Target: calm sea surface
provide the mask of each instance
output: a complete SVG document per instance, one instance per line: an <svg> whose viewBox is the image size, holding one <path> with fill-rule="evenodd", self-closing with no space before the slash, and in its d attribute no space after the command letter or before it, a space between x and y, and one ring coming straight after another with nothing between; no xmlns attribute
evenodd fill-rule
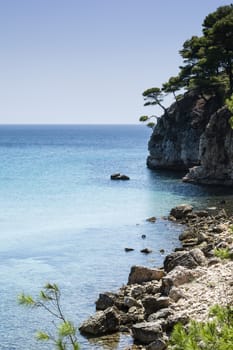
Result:
<svg viewBox="0 0 233 350"><path fill-rule="evenodd" d="M179 245L178 238L180 227L174 226L159 218L168 214L171 207L184 202L191 203L198 207L218 204L224 198L228 205L232 200L232 194L220 188L201 187L185 184L180 181L181 174L171 174L164 172L153 172L146 168L147 144L151 131L143 126L80 126L0 126L0 274L0 346L1 350L51 349L53 347L36 342L33 335L37 329L45 330L51 327L49 317L39 310L26 310L17 304L17 295L22 292L29 293L35 296L46 282L56 282L62 290L62 305L66 314L77 326L95 310L95 302L100 292L117 290L121 285L126 283L131 265L161 266L163 259L159 249L164 248L166 253ZM94 339L88 340L79 335L79 339L82 349L122 349L132 340L126 336L118 336L110 342L102 339ZM130 176L130 181L110 181L110 174L120 172ZM145 256L139 251L146 247L151 248L153 253ZM155 215L158 219L154 225L144 220ZM125 246L136 249L129 253L124 252ZM146 239L141 238L142 233L146 235Z"/></svg>

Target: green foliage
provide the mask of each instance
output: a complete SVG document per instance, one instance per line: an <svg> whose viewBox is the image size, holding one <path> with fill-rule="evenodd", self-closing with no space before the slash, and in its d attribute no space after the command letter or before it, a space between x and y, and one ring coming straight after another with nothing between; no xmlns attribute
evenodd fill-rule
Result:
<svg viewBox="0 0 233 350"><path fill-rule="evenodd" d="M233 259L233 253L227 248L215 248L214 250L214 254L215 256L220 258L221 259Z"/></svg>
<svg viewBox="0 0 233 350"><path fill-rule="evenodd" d="M203 322L191 321L189 325L186 327L180 324L175 325L169 341L168 350L232 350L233 338L233 307L229 306L223 307L216 305L210 310L209 319L206 323Z"/></svg>
<svg viewBox="0 0 233 350"><path fill-rule="evenodd" d="M162 103L167 93L172 93L179 106L179 101L175 93L181 89L185 91L193 91L206 100L214 96L220 107L225 103L226 98L230 96L233 92L233 4L219 7L216 11L207 15L203 22L202 36L193 36L189 39L185 41L182 48L179 52L183 60L183 65L179 67L180 71L176 77L170 77L168 81L163 84L161 88L155 87L145 90L142 95L145 101L144 106L158 105L167 113L166 109ZM229 101L230 107L233 111L233 102ZM233 116L229 122L233 128Z"/></svg>
<svg viewBox="0 0 233 350"><path fill-rule="evenodd" d="M147 126L148 127L153 129L156 124L155 122L151 122L150 119L153 118L157 119L157 117L153 115L151 116L146 116L144 115L140 117L139 120L139 121L144 123L147 122L146 124Z"/></svg>
<svg viewBox="0 0 233 350"><path fill-rule="evenodd" d="M26 295L23 293L18 296L18 300L19 304L28 307L38 307L42 308L54 318L53 323L56 328L56 334L50 334L49 332L39 331L36 334L36 339L40 341L49 341L54 344L56 349L61 350L79 350L79 347L76 335L77 330L73 323L66 319L61 308L60 299L61 295L58 285L49 283L41 290L37 299L33 299L30 295Z"/></svg>

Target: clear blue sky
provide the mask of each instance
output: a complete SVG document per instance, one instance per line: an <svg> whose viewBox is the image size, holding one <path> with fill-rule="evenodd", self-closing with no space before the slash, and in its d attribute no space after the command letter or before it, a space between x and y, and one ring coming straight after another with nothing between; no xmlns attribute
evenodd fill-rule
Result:
<svg viewBox="0 0 233 350"><path fill-rule="evenodd" d="M0 64L0 123L78 123L137 123L140 115L154 112L143 107L142 91L153 86L159 86L171 76L178 74L178 68L182 61L178 52L181 48L184 41L192 36L201 34L201 25L206 15L216 10L217 7L230 4L230 1L213 0L50 0L0 0Z"/></svg>

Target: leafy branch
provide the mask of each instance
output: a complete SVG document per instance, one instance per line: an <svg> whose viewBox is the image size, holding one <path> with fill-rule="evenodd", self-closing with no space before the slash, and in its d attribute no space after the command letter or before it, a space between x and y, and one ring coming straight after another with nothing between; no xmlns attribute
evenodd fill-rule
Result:
<svg viewBox="0 0 233 350"><path fill-rule="evenodd" d="M50 341L54 344L56 349L61 350L79 350L79 347L76 335L77 330L71 321L67 320L61 308L60 297L61 299L61 294L60 290L56 284L47 283L44 287L40 292L38 299L33 299L33 297L29 295L22 293L18 296L18 300L19 304L27 307L34 308L42 308L51 315L55 319L53 323L56 327L56 333L55 335L48 333L50 332L38 331L36 334L36 339L40 341Z"/></svg>

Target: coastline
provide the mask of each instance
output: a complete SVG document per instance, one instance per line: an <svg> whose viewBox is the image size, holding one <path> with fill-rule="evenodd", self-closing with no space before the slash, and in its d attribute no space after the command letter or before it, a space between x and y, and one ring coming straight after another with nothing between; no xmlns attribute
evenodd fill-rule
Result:
<svg viewBox="0 0 233 350"><path fill-rule="evenodd" d="M173 252L165 256L163 267L157 268L148 268L144 266L132 266L127 285L122 286L116 293L108 292L100 294L96 304L96 313L87 320L83 322L79 328L81 333L87 337L100 337L110 334L110 341L112 334L121 332L132 336L134 343L123 350L166 350L169 336L175 324L179 322L186 324L191 320L206 321L208 316L209 308L215 304L226 305L233 297L232 287L233 283L233 217L227 215L224 209L210 208L206 210L196 211L189 205L181 205L172 209L167 219L183 225L184 229L180 235L181 247L175 248ZM229 251L230 260L218 257L216 252Z"/></svg>

